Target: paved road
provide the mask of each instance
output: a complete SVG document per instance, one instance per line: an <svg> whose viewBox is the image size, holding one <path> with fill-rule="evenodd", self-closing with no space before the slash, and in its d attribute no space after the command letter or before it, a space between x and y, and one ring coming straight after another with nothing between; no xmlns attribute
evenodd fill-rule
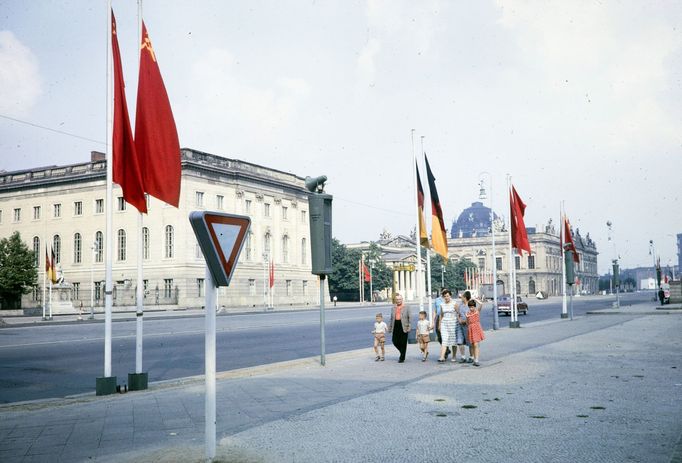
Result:
<svg viewBox="0 0 682 463"><path fill-rule="evenodd" d="M103 323L87 323L82 324L54 325L0 329L0 403L65 396L94 390L95 377L102 375L103 355ZM301 312L282 312L219 316L217 327L217 370L221 371L319 355L319 314L315 311ZM145 321L144 369L148 372L150 382L203 374L204 330L203 317L182 318ZM370 346L373 315L377 310L389 315L391 307L385 306L328 310L326 336L328 354ZM135 345L135 322L113 323L112 371L120 383L127 382L127 373L134 371ZM559 317L562 299L554 298L546 301L529 300L529 315L518 317L523 324ZM574 315L579 316L590 310L611 307L614 297L594 297L574 298ZM623 304L647 301L650 294L628 294L622 298ZM484 329L492 326L492 313L486 309L483 317ZM500 317L500 327L507 328L509 317Z"/></svg>

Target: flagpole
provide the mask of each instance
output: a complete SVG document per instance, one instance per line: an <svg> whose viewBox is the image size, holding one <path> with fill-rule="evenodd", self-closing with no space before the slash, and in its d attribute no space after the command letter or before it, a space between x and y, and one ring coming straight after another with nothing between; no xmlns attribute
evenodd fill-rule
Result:
<svg viewBox="0 0 682 463"><path fill-rule="evenodd" d="M562 278L562 307L561 318L568 318L567 307L567 297L566 290L567 282L566 277L565 254L564 244L565 238L564 239L565 229L565 220L564 201L560 201L560 238L561 256Z"/></svg>
<svg viewBox="0 0 682 463"><path fill-rule="evenodd" d="M106 55L107 59L106 84L106 199L105 268L105 321L104 326L105 330L104 349L104 376L96 378L96 395L106 395L114 393L116 388L116 377L111 375L112 341L112 307L113 303L112 278L112 265L113 243L112 237L113 221L113 160L112 151L113 109L112 100L113 92L112 69L112 17L111 0L107 4L107 46Z"/></svg>
<svg viewBox="0 0 682 463"><path fill-rule="evenodd" d="M433 307L432 294L431 271L431 251L427 246L426 250L427 268L427 282L426 280L428 296L427 294L428 310L428 315L429 323L432 324L432 313ZM424 149L424 140L425 136L421 135L421 151L423 156L425 152ZM421 217L421 213L419 210L419 204L417 208L418 215L417 219L417 223L420 223ZM420 234L418 232L417 241L420 241ZM416 172L417 166L415 162L415 178L416 176ZM423 278L420 277L420 282L424 283L423 282ZM415 183L416 186L416 180ZM433 210L432 213L433 216ZM426 228L426 222L425 225Z"/></svg>
<svg viewBox="0 0 682 463"><path fill-rule="evenodd" d="M509 234L510 278L510 315L511 317L509 326L512 328L518 327L518 326L515 314L516 310L516 286L515 263L515 255L513 254L512 241L512 222L514 215L512 210L511 179L511 175L507 175L508 192L510 201L509 227Z"/></svg>
<svg viewBox="0 0 682 463"><path fill-rule="evenodd" d="M417 162L414 144L414 135L415 129L411 129L411 140L413 160L412 159L413 171L413 181L415 192L416 224L415 228L416 232L416 241L417 269L416 288L416 296L419 302L419 309L421 312L424 308L424 304L421 293L421 288L423 284L423 271L421 259L421 249L419 233L419 220L420 216L417 180Z"/></svg>
<svg viewBox="0 0 682 463"><path fill-rule="evenodd" d="M43 289L42 294L43 292L42 301L42 319L45 320L46 318L46 302L47 268L47 260L48 256L47 249L47 242L44 236L43 240L46 246L46 252L45 263L43 266Z"/></svg>
<svg viewBox="0 0 682 463"><path fill-rule="evenodd" d="M49 314L48 319L51 320L52 320L52 280L50 280L49 285Z"/></svg>

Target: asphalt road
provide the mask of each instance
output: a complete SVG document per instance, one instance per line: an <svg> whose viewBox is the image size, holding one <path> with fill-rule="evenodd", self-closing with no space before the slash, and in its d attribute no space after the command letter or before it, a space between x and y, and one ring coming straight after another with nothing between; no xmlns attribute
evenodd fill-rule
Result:
<svg viewBox="0 0 682 463"><path fill-rule="evenodd" d="M0 329L0 403L59 397L94 391L95 378L103 374L103 327L101 323L49 325ZM226 315L217 317L217 370L222 371L319 355L319 311L303 311L299 312L275 312L244 315ZM172 319L145 319L143 370L149 372L149 382L202 374L204 365L204 317L184 317ZM390 305L327 310L326 318L326 352L331 353L371 346L374 314L381 310L388 318ZM112 371L120 384L127 382L127 373L134 372L135 352L135 321L113 322ZM518 317L522 324L560 317L561 298L553 298L544 302L528 298L529 313ZM606 296L574 297L574 316L582 316L586 311L611 307L615 297ZM652 295L648 293L635 293L622 296L622 305L647 301ZM491 305L487 304L482 316L484 329L492 329ZM510 317L500 316L500 328L508 327ZM389 342L386 349L393 349Z"/></svg>

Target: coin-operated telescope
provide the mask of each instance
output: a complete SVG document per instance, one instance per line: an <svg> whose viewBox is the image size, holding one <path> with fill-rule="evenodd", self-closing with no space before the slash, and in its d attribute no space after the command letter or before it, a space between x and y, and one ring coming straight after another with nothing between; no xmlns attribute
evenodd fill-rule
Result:
<svg viewBox="0 0 682 463"><path fill-rule="evenodd" d="M333 272L332 263L332 253L331 249L332 235L332 202L333 196L328 194L324 193L324 189L327 176L320 176L318 177L306 177L305 182L306 188L312 193L309 198L310 222L310 233L312 268L312 273L323 277Z"/></svg>

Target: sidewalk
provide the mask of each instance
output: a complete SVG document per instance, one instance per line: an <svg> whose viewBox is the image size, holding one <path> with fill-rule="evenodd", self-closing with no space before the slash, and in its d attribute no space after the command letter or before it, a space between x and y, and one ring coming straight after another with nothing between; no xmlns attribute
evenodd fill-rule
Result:
<svg viewBox="0 0 682 463"><path fill-rule="evenodd" d="M327 367L320 367L317 359L306 359L218 374L218 461L263 462L326 461L426 461L545 462L549 461L658 462L682 461L682 361L680 357L682 318L618 314L609 317L596 315L530 324L521 328L487 332L482 347L482 367L454 364L437 365L435 347L427 363L417 360L417 347L410 345L406 364L398 364L395 348L387 344L387 361L375 363L370 348L327 356ZM88 394L72 398L0 406L0 461L46 461L148 462L203 461L204 401L202 376L150 385L150 390L101 398Z"/></svg>

